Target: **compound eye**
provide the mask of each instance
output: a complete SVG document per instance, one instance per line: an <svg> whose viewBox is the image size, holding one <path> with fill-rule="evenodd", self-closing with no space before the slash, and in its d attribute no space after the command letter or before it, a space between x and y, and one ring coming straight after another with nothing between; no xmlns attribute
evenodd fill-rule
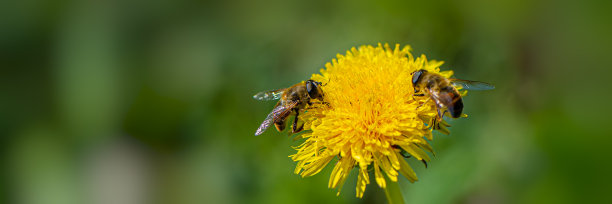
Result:
<svg viewBox="0 0 612 204"><path fill-rule="evenodd" d="M313 88L314 85L311 80L308 80L306 83L307 92L310 93Z"/></svg>
<svg viewBox="0 0 612 204"><path fill-rule="evenodd" d="M306 84L307 91L311 99L312 98L318 98L319 95L317 86L314 81L310 80L308 80Z"/></svg>
<svg viewBox="0 0 612 204"><path fill-rule="evenodd" d="M415 72L414 71L412 81L413 85L414 85L419 81L422 74L424 70L419 70Z"/></svg>

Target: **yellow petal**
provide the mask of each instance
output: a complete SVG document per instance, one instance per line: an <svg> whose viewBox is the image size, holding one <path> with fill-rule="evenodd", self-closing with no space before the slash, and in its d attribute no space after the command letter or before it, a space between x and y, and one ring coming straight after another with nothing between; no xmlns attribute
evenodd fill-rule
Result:
<svg viewBox="0 0 612 204"><path fill-rule="evenodd" d="M414 57L409 46L380 44L376 46L367 46L353 47L344 54L339 54L322 68L319 74L313 74L310 79L323 83L320 87L324 97L324 103L315 103L306 106L306 110L300 116L306 132L300 136L302 143L294 148L297 152L289 157L297 163L294 172L304 177L317 174L335 158L338 158L329 178L328 188L337 188L339 194L353 167L359 168L356 188L358 197L362 197L369 182L368 167L373 164L375 178L378 186L385 188L387 183L384 173L392 182L396 182L400 173L413 182L417 180L415 173L399 153L399 147L420 160L429 162L430 158L426 151L433 152L433 148L426 142L434 139L431 133L434 128L443 133L448 133L444 120L439 127L433 127L431 122L437 115L437 109L434 102L427 96L415 96L411 75L416 71L422 69L448 77L452 76L452 71L439 71L443 61L428 61L425 55ZM318 98L313 101L319 102Z"/></svg>
<svg viewBox="0 0 612 204"><path fill-rule="evenodd" d="M378 185L382 188L386 188L386 182L383 176L380 171L379 166L377 162L374 162L375 176L376 181Z"/></svg>
<svg viewBox="0 0 612 204"><path fill-rule="evenodd" d="M399 169L402 174L405 177L411 182L414 182L418 180L418 179L415 173L408 163L404 160L406 159L400 159L400 169Z"/></svg>

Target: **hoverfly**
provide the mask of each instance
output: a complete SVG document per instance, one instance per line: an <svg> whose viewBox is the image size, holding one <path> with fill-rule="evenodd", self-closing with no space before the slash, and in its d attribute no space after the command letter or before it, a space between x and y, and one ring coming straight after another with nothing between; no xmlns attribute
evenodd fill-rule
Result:
<svg viewBox="0 0 612 204"><path fill-rule="evenodd" d="M439 74L429 72L423 69L413 72L412 83L415 89L414 92L416 96L427 96L436 103L438 115L438 123L442 118L444 113L448 111L453 119L461 116L463 108L463 104L461 96L456 87L461 87L468 90L490 90L496 88L492 85L484 82L464 80L451 78L446 78Z"/></svg>
<svg viewBox="0 0 612 204"><path fill-rule="evenodd" d="M285 121L293 111L295 114L292 129L292 133L300 132L303 128L303 124L298 129L297 124L299 113L305 108L307 104L312 104L310 99L317 99L323 102L323 93L321 89L321 83L313 80L307 80L307 81L296 84L288 88L275 90L271 91L261 92L253 96L254 99L264 101L275 100L279 100L272 111L267 116L255 133L256 136L261 134L273 123L279 132L284 130L285 126Z"/></svg>

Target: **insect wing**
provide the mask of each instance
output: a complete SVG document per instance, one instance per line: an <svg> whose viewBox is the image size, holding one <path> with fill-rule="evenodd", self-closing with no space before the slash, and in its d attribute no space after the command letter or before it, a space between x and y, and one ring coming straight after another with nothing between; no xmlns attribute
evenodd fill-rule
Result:
<svg viewBox="0 0 612 204"><path fill-rule="evenodd" d="M286 89L279 89L277 90L276 90L260 92L254 95L253 98L257 100L264 101L276 100L280 99L282 95Z"/></svg>
<svg viewBox="0 0 612 204"><path fill-rule="evenodd" d="M263 121L257 130L255 134L255 136L261 135L264 131L268 129L271 124L273 123L274 115L276 108L270 113L269 113L265 120ZM279 105L277 108L280 107Z"/></svg>
<svg viewBox="0 0 612 204"><path fill-rule="evenodd" d="M490 90L495 88L495 86L491 84L483 82L466 80L456 79L450 79L452 84L457 87L460 87L464 89L471 90Z"/></svg>
<svg viewBox="0 0 612 204"><path fill-rule="evenodd" d="M285 105L279 105L277 106L270 112L257 130L255 134L255 136L261 135L266 130L267 130L272 123L276 122L283 117L285 117L289 114L292 109L298 102L296 101L294 102L290 102L289 104Z"/></svg>

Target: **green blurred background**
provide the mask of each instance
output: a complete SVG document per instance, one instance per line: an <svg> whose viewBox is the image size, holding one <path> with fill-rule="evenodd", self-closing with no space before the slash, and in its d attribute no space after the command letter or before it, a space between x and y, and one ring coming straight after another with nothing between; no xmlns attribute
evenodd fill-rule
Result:
<svg viewBox="0 0 612 204"><path fill-rule="evenodd" d="M292 173L296 164L287 156L296 152L290 147L299 145L285 134L270 130L258 138L252 135L275 103L255 101L250 96L259 91L287 87L316 73L337 54L359 45L383 43L412 45L415 55L426 54L428 58L446 61L442 69L453 69L459 78L491 82L498 88L493 91L470 92L464 100L469 119L452 120L451 136L436 134L433 144L437 154L427 169L410 159L420 180L412 185L403 178L400 182L405 200L414 203L612 203L612 190L609 112L611 61L609 56L612 32L611 1L492 1L478 0L456 1L280 1L147 1L143 0L77 1L10 0L0 2L1 134L0 200L4 203L373 203L386 202L383 192L375 185L369 184L364 199L355 199L355 176L349 178L340 196L327 187L331 166L314 177L302 178Z"/></svg>

